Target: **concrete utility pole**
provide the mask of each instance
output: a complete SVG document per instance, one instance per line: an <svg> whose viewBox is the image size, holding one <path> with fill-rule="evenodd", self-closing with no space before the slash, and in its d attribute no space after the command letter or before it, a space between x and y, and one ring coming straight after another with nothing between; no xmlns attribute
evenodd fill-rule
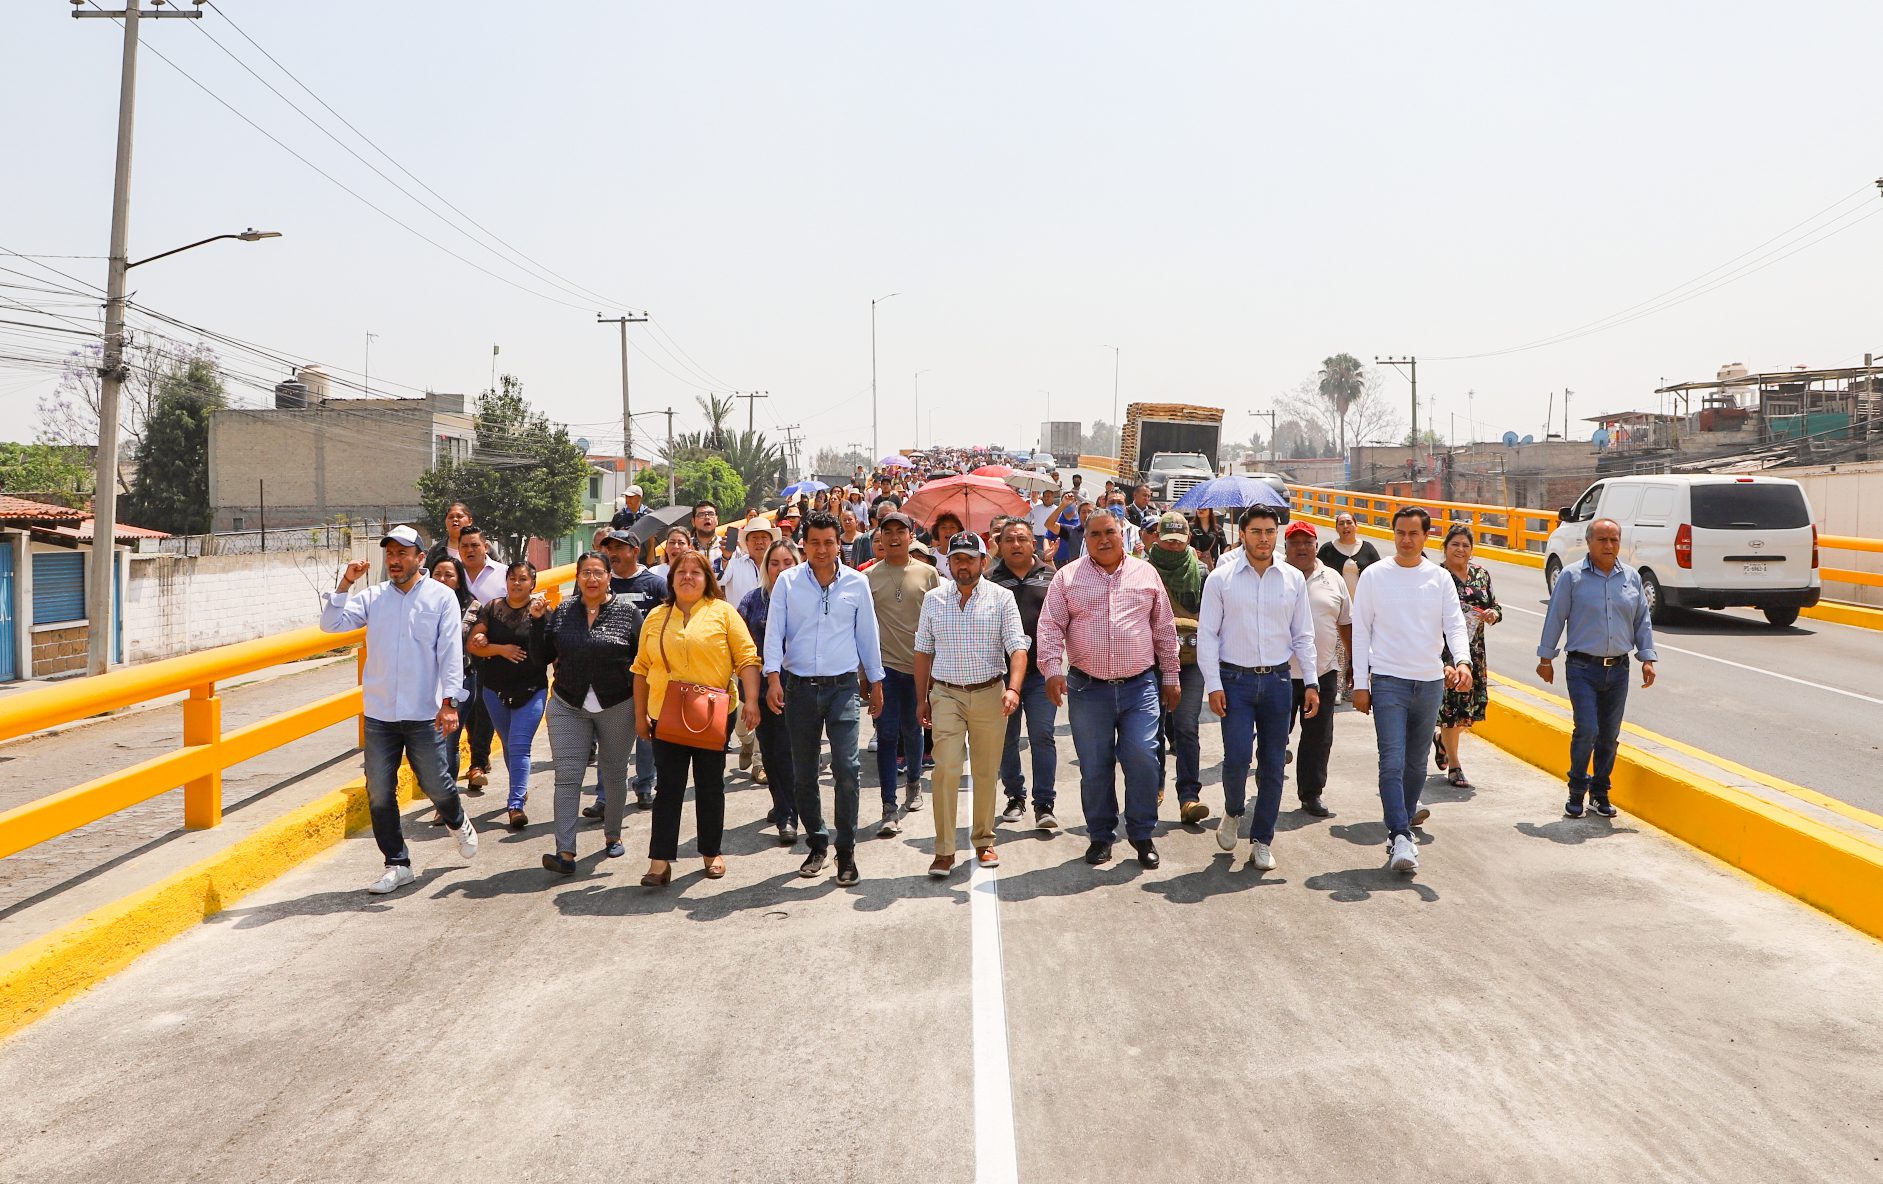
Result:
<svg viewBox="0 0 1883 1184"><path fill-rule="evenodd" d="M1409 374L1411 388L1411 415L1410 419L1413 453L1416 459L1418 443L1417 423L1418 419L1417 412L1418 406L1416 356L1380 358L1376 356L1374 360L1376 365L1390 365Z"/></svg>
<svg viewBox="0 0 1883 1184"><path fill-rule="evenodd" d="M372 342L377 338L378 334L370 331L365 331L365 341L363 371L363 397L370 398L371 394L370 385L370 351Z"/></svg>
<svg viewBox="0 0 1883 1184"><path fill-rule="evenodd" d="M1114 351L1114 395L1112 413L1112 429L1114 433L1114 450L1122 458L1122 429L1119 423L1118 416L1120 347L1110 345L1100 346Z"/></svg>
<svg viewBox="0 0 1883 1184"><path fill-rule="evenodd" d="M675 411L670 407L663 412L667 418L668 505L674 505L677 499L676 466L674 462L673 426Z"/></svg>
<svg viewBox="0 0 1883 1184"><path fill-rule="evenodd" d="M799 437L795 434L800 431L800 425L793 424L781 428L786 434L786 446L790 459L790 475L793 479L790 484L801 478L801 472L799 456Z"/></svg>
<svg viewBox="0 0 1883 1184"><path fill-rule="evenodd" d="M88 622L88 674L104 674L111 665L114 641L116 501L118 466L119 405L124 372L126 278L128 270L128 222L134 131L135 83L140 19L201 19L201 10L142 9L138 0L127 0L125 9L115 11L75 8L74 18L120 18L124 33L102 362L94 503L94 535L85 578L85 597Z"/></svg>
<svg viewBox="0 0 1883 1184"><path fill-rule="evenodd" d="M877 388L877 349L876 326L876 306L881 303L899 294L899 292L893 292L887 295L871 300L871 318L872 418L871 463L881 456L880 445Z"/></svg>
<svg viewBox="0 0 1883 1184"><path fill-rule="evenodd" d="M629 386L628 343L626 330L629 323L644 323L649 319L645 314L624 316L615 318L604 318L598 312L597 322L603 324L618 324L620 333L621 377L622 397L622 419L624 434L624 471L626 483L634 484L633 461L633 430Z"/></svg>
<svg viewBox="0 0 1883 1184"><path fill-rule="evenodd" d="M753 392L734 392L733 396L736 400L741 398L748 401L748 435L755 430L754 423L754 416L755 400L769 397L768 391L762 392L755 391Z"/></svg>

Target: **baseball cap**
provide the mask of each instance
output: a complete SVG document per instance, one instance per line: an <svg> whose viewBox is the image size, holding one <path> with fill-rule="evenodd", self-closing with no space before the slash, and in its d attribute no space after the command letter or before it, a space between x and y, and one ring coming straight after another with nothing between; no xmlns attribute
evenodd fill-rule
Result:
<svg viewBox="0 0 1883 1184"><path fill-rule="evenodd" d="M952 535L946 549L946 555L965 554L979 556L986 556L986 548L980 536L972 531L962 530Z"/></svg>
<svg viewBox="0 0 1883 1184"><path fill-rule="evenodd" d="M642 487L637 484L628 485L624 492L624 497L643 497L643 492Z"/></svg>
<svg viewBox="0 0 1883 1184"><path fill-rule="evenodd" d="M879 522L879 528L892 524L897 524L908 530L912 531L916 528L913 520L907 515L898 511L892 511L883 515Z"/></svg>
<svg viewBox="0 0 1883 1184"><path fill-rule="evenodd" d="M603 537L602 543L618 543L630 546L638 546L637 541L629 531L617 529L611 531Z"/></svg>
<svg viewBox="0 0 1883 1184"><path fill-rule="evenodd" d="M1317 531L1311 523L1300 520L1296 520L1288 525L1284 532L1284 538L1292 537L1298 534L1303 534L1313 537L1317 537Z"/></svg>
<svg viewBox="0 0 1883 1184"><path fill-rule="evenodd" d="M395 543L423 550L423 542L417 531L409 525L400 525L394 527L385 534L380 541L382 548Z"/></svg>
<svg viewBox="0 0 1883 1184"><path fill-rule="evenodd" d="M1157 535L1158 539L1175 538L1188 538L1190 533L1189 524L1180 512L1166 512L1158 518Z"/></svg>

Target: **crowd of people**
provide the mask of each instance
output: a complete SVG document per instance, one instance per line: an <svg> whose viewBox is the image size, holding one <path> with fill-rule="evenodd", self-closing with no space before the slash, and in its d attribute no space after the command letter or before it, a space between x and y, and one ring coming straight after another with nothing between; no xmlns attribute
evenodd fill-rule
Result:
<svg viewBox="0 0 1883 1184"><path fill-rule="evenodd" d="M430 552L414 527L396 526L381 541L387 579L356 590L369 565L350 563L320 617L330 632L365 628L365 763L374 834L387 866L370 891L386 894L414 881L396 802L402 757L467 859L478 837L459 791L459 749L469 747L465 792L484 790L494 739L504 759L507 825L527 829L533 740L546 729L553 768L551 874L575 873L584 823L599 823L601 856L624 857L629 793L651 816L644 887L671 884L688 788L694 797L695 845L706 878L723 877L727 757L771 797L766 820L781 847L805 846L799 875L858 883L863 753L872 751L882 812L873 835L893 838L929 798L935 841L929 875L947 878L957 866L957 802L964 770L972 773L969 843L975 865L997 867L1000 825L1058 830L1056 733L1063 710L1077 757L1087 864L1108 863L1122 834L1141 866L1159 867L1155 835L1173 764L1179 822L1205 822L1199 742L1205 706L1222 733L1220 847L1270 871L1290 764L1300 811L1323 819L1336 704L1343 698L1374 724L1387 867L1417 871L1428 746L1450 785L1467 788L1462 739L1488 712L1485 631L1504 619L1469 526L1445 529L1441 563L1426 557L1434 523L1423 508L1399 509L1384 557L1343 511L1331 538L1267 505L1190 516L1154 505L1149 489L1109 483L1087 500L1082 473L1024 499L1025 513L938 512L919 522L903 508L926 483L970 469L984 456L937 454L721 524L718 507L703 501L650 531L638 486L575 564L574 593L552 606L529 562L497 563L466 507L453 504ZM1651 686L1656 655L1639 577L1618 559L1620 528L1605 519L1589 526L1589 557L1558 579L1537 652L1545 682L1565 632L1568 690L1576 714L1564 814L1614 816L1608 790L1633 655ZM596 801L582 804L591 765Z"/></svg>

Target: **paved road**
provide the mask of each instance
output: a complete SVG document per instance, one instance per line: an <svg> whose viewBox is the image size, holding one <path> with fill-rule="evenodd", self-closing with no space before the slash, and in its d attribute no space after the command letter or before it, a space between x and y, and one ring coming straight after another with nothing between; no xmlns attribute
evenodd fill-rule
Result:
<svg viewBox="0 0 1883 1184"><path fill-rule="evenodd" d="M590 830L579 876L553 880L536 865L550 842L543 823L518 837L492 830L468 867L440 832L413 826L422 882L390 900L359 891L378 871L370 841L359 837L226 912L0 1046L0 1179L241 1181L454 1180L1216 1181L1226 1179L1434 1181L1853 1181L1883 1170L1883 1030L1870 1021L1883 986L1883 947L1629 820L1562 821L1551 779L1487 751L1468 798L1434 783L1424 872L1414 881L1384 871L1367 723L1342 713L1328 823L1285 813L1278 872L1260 877L1217 853L1210 828L1170 828L1161 870L1081 864L1082 836L1007 832L996 879L929 881L927 812L899 839L866 842L857 889L801 880L760 822L765 792L735 778L728 878L708 883L689 860L665 893L637 887L647 816L630 821L631 859L598 863ZM1205 727L1206 800L1216 804L1217 730ZM1076 769L1066 767L1059 788L1076 801Z"/></svg>

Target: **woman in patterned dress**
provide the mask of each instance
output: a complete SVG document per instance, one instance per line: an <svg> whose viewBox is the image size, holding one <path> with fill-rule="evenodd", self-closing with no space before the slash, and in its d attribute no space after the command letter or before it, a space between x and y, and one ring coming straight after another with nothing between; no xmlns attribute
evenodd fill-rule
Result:
<svg viewBox="0 0 1883 1184"><path fill-rule="evenodd" d="M1461 767L1460 750L1463 734L1475 723L1485 719L1488 701L1488 667L1484 629L1502 620L1501 609L1493 593L1491 577L1484 567L1473 562L1474 538L1468 525L1454 523L1445 536L1444 565L1454 580L1470 633L1471 689L1465 692L1446 691L1440 710L1434 739L1435 757L1449 784L1459 788L1472 788ZM1449 665L1453 661L1447 646L1445 660Z"/></svg>

